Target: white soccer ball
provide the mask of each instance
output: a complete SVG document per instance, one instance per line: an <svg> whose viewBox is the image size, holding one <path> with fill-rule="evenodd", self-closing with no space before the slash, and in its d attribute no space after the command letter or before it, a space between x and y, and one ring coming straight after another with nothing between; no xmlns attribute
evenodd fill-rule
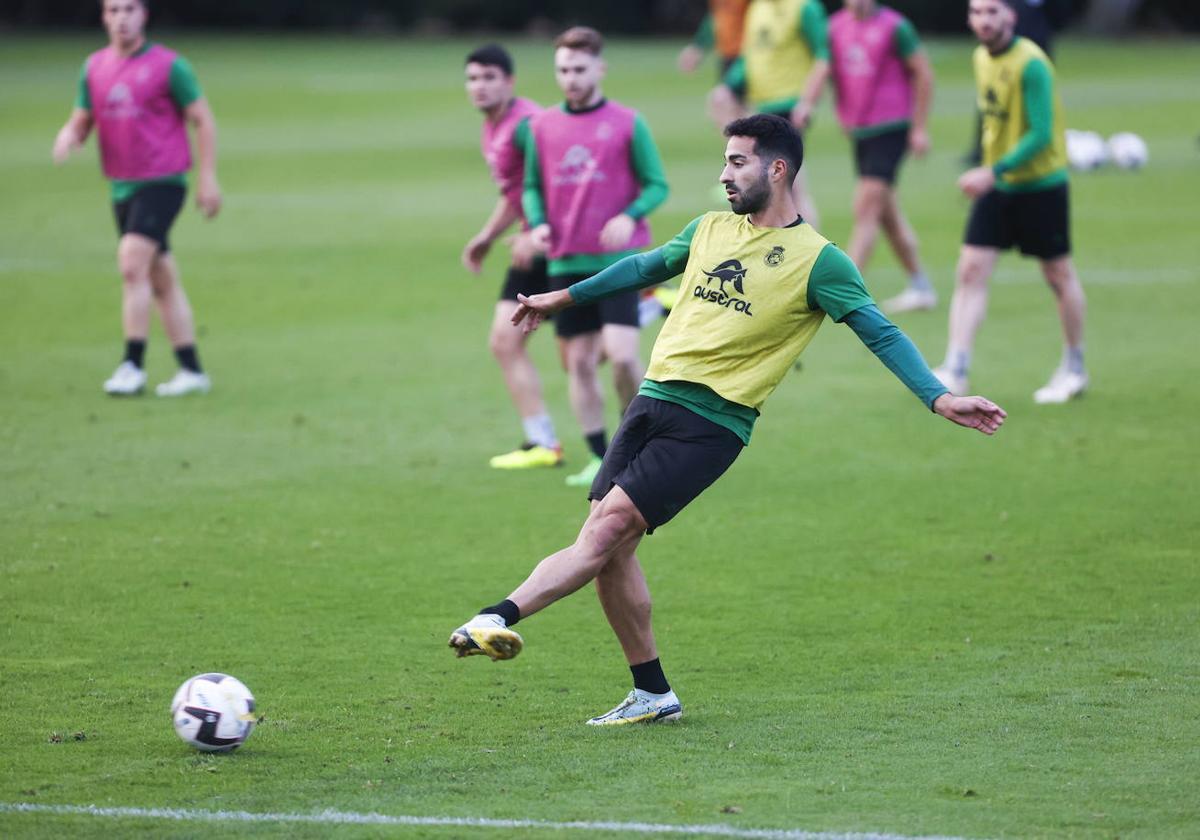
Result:
<svg viewBox="0 0 1200 840"><path fill-rule="evenodd" d="M1143 167L1148 161L1148 148L1144 140L1136 134L1124 132L1113 135L1108 141L1108 151L1114 163L1122 169L1137 169Z"/></svg>
<svg viewBox="0 0 1200 840"><path fill-rule="evenodd" d="M1098 168L1107 162L1109 155L1109 151L1102 136L1095 132L1073 130L1069 129L1065 131L1066 149L1068 161L1072 168L1081 171L1090 171Z"/></svg>
<svg viewBox="0 0 1200 840"><path fill-rule="evenodd" d="M254 696L244 684L232 676L216 672L197 675L188 680L178 689L171 703L171 713L176 734L183 740L197 749L208 752L230 751L237 748L248 738L256 723Z"/></svg>

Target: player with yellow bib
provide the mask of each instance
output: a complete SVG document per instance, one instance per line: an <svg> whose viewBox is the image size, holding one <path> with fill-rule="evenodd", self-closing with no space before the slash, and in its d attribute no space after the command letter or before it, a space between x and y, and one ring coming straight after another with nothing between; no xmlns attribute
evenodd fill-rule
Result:
<svg viewBox="0 0 1200 840"><path fill-rule="evenodd" d="M751 0L746 12L740 56L729 68L711 99L711 109L721 125L742 113L740 101L745 101L753 111L778 115L789 119L802 132L806 129L828 76L830 55L827 16L820 0ZM800 213L815 227L820 228L816 210L801 174L793 187Z"/></svg>
<svg viewBox="0 0 1200 840"><path fill-rule="evenodd" d="M956 287L951 304L946 359L934 373L953 393L965 393L975 335L986 314L989 279L1001 252L1015 246L1024 254L1039 259L1044 277L1056 297L1064 338L1063 358L1048 383L1033 394L1038 404L1063 403L1083 393L1089 383L1082 353L1086 300L1071 257L1068 182L1063 113L1052 63L1036 43L1014 34L1016 19L1015 0L970 0L968 22L980 42L973 56L978 104L982 117L982 165L961 175L959 189L974 199L957 268Z"/></svg>
<svg viewBox="0 0 1200 840"><path fill-rule="evenodd" d="M910 340L875 307L853 262L800 217L790 188L804 158L800 133L786 120L774 115L755 115L729 124L722 182L733 212L711 212L696 219L669 243L651 252L631 256L565 289L522 298L512 321L530 330L553 312L682 276L678 299L656 341L646 378L626 413L588 494L593 508L574 544L545 558L508 598L484 610L451 634L450 644L460 656L484 654L494 659L511 659L524 644L512 625L595 580L602 607L630 665L634 688L621 704L587 722L599 726L677 720L683 708L664 675L651 626L649 591L634 550L644 535L669 521L727 470L750 439L759 410L828 317L846 324L930 409L952 421L990 435L1004 422L1005 411L982 397L955 397L935 378Z"/></svg>

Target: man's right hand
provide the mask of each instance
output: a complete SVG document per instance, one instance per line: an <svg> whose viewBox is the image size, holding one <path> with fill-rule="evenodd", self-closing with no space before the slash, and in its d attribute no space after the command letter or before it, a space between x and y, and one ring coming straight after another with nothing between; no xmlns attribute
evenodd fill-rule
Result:
<svg viewBox="0 0 1200 840"><path fill-rule="evenodd" d="M564 289L531 296L527 296L518 293L517 299L519 304L512 317L512 323L516 326L521 326L525 334L532 333L545 318L571 305L573 301L568 291Z"/></svg>
<svg viewBox="0 0 1200 840"><path fill-rule="evenodd" d="M693 73L702 62L706 53L694 44L689 44L681 50L678 57L677 64L680 71L686 74Z"/></svg>
<svg viewBox="0 0 1200 840"><path fill-rule="evenodd" d="M543 223L531 229L529 233L529 241L532 247L538 251L544 253L548 252L550 247L552 234L551 226L547 223Z"/></svg>

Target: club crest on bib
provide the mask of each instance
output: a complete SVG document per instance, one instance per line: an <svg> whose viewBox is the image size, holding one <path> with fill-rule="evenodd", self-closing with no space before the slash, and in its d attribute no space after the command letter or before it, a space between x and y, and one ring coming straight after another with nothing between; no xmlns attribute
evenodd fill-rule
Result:
<svg viewBox="0 0 1200 840"><path fill-rule="evenodd" d="M784 258L784 247L776 245L764 257L764 263L769 267L776 267L780 265Z"/></svg>

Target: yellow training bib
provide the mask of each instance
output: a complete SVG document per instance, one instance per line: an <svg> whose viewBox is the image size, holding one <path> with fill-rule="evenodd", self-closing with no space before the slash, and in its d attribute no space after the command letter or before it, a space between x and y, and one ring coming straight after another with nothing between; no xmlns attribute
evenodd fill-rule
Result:
<svg viewBox="0 0 1200 840"><path fill-rule="evenodd" d="M744 56L748 99L753 104L800 97L814 59L812 52L798 29L805 4L817 0L752 0L746 13L742 51Z"/></svg>
<svg viewBox="0 0 1200 840"><path fill-rule="evenodd" d="M1029 129L1021 81L1026 65L1033 60L1045 61L1053 79L1054 69L1046 54L1028 38L1018 38L1004 53L993 57L982 44L975 51L973 58L979 110L983 116L982 144L983 164L990 167L1017 145L1020 139ZM1063 169L1066 165L1064 122L1061 102L1055 84L1053 104L1054 113L1051 143L1026 163L1001 175L1001 181L1015 185L1034 181Z"/></svg>
<svg viewBox="0 0 1200 840"><path fill-rule="evenodd" d="M711 212L702 217L694 233L677 300L655 343L646 378L659 382L679 380L705 385L724 399L758 409L776 387L816 333L826 313L808 308L807 294L810 273L827 240L806 223L786 228L756 227L747 217L728 212Z"/></svg>

